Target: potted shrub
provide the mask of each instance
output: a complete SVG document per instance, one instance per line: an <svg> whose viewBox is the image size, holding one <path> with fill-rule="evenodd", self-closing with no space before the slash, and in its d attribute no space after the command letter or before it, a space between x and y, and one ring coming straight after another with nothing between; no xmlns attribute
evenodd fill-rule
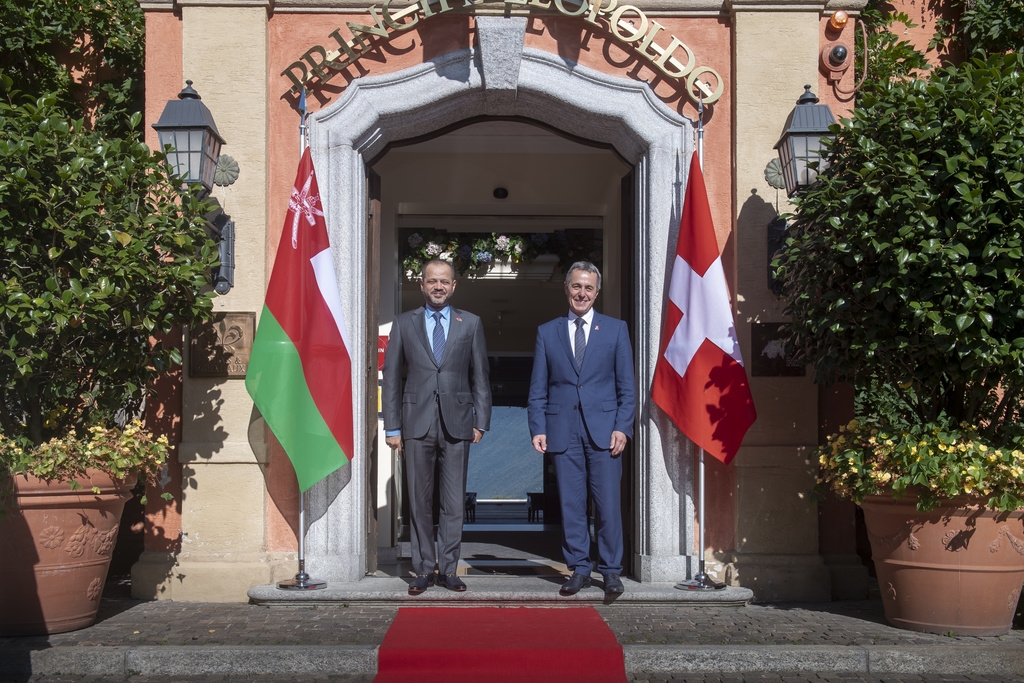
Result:
<svg viewBox="0 0 1024 683"><path fill-rule="evenodd" d="M815 365L818 382L852 382L857 389L856 419L819 451L822 483L840 495L862 503L887 619L898 626L936 632L991 634L1009 630L1024 578L1024 488L1022 422L1024 418L1024 276L1020 267L1024 244L1024 55L989 47L983 40L963 63L922 75L885 60L885 54L912 54L904 43L882 55L881 63L893 69L864 88L852 116L833 128L836 136L820 180L797 198L788 242L775 261L783 281L789 339L798 358ZM984 16L991 3L979 0L961 21L962 30L972 31L975 11ZM984 562L991 567L983 579L975 583L965 571Z"/></svg>
<svg viewBox="0 0 1024 683"><path fill-rule="evenodd" d="M1015 438L1003 446L991 446L977 426L953 421L943 415L929 423L910 423L881 416L851 421L819 449L819 487L862 505L887 620L895 626L916 630L963 635L1000 635L1010 630L1024 581L1024 451Z"/></svg>
<svg viewBox="0 0 1024 683"><path fill-rule="evenodd" d="M6 584L0 593L0 635L22 635L63 632L87 626L94 622L111 560L124 504L131 496L137 478L156 475L165 461L168 446L166 436L154 437L136 420L122 428L95 425L84 434L73 431L40 444L25 444L25 440L0 434L0 468L7 472L0 481L0 570Z"/></svg>
<svg viewBox="0 0 1024 683"><path fill-rule="evenodd" d="M150 151L138 135L139 114L133 116L124 137L105 136L63 113L52 95L28 99L14 90L11 78L0 74L0 396L0 503L5 520L0 523L0 634L55 632L88 625L95 617L122 506L135 477L155 474L167 452L167 440L152 435L139 423L152 379L182 361L176 344L163 345L158 339L211 316L210 272L218 257L203 217L211 207L180 187L160 155ZM72 584L72 574L62 568L69 562L88 565L83 585ZM58 512L40 511L43 502L56 504Z"/></svg>

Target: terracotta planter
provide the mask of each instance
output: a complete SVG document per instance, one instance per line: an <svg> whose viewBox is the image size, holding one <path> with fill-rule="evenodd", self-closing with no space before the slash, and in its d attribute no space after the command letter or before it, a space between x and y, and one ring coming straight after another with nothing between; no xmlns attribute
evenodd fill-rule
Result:
<svg viewBox="0 0 1024 683"><path fill-rule="evenodd" d="M947 506L924 513L915 510L916 498L909 494L899 501L883 496L868 497L862 504L887 622L897 627L932 633L981 636L1006 634L1010 629L1024 580L1024 510L1002 513L987 509L976 499L958 499Z"/></svg>
<svg viewBox="0 0 1024 683"><path fill-rule="evenodd" d="M13 478L16 508L0 525L0 636L60 633L90 626L95 620L118 531L121 513L135 483L135 476L124 482L117 482L98 470L90 470L90 476L78 479L82 489L72 490L67 482L46 483L33 477L18 475ZM100 494L92 493L93 486L100 487Z"/></svg>

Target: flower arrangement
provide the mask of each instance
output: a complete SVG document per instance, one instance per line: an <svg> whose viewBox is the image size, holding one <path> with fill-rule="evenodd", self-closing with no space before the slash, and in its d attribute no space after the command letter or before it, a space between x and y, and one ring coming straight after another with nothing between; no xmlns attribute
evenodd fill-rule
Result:
<svg viewBox="0 0 1024 683"><path fill-rule="evenodd" d="M815 451L821 468L818 480L819 489L830 490L859 504L866 496L879 494L900 497L912 488L917 497L917 508L922 511L933 509L942 501L967 495L985 498L987 507L1004 511L1024 507L1024 449L1018 441L1002 448L988 444L977 426L964 422L957 424L943 416L929 423L897 428L882 419L854 419L829 438L826 444Z"/></svg>
<svg viewBox="0 0 1024 683"><path fill-rule="evenodd" d="M154 437L137 419L122 428L97 426L88 427L84 436L73 430L60 437L56 436L38 445L33 445L26 439L12 438L0 432L0 476L28 474L48 482L68 481L72 489L81 488L75 479L85 475L88 469L99 469L117 480L123 480L135 473L141 478L159 473L167 457L168 441L165 436ZM8 502L0 498L0 513L4 510ZM170 493L163 493L162 498L171 499Z"/></svg>
<svg viewBox="0 0 1024 683"><path fill-rule="evenodd" d="M530 233L450 233L445 230L416 230L400 241L403 270L408 278L417 277L424 263L437 258L451 262L458 274L489 269L496 263L528 263L543 254L553 254L559 257L558 265L564 270L575 261L584 260L600 263L602 256L599 240L586 231L579 230Z"/></svg>

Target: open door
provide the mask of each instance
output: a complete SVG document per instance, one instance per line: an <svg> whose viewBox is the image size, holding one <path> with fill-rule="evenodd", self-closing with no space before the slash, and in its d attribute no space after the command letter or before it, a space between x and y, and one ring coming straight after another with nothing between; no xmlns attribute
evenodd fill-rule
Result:
<svg viewBox="0 0 1024 683"><path fill-rule="evenodd" d="M367 470L366 483L367 487L366 506L366 574L374 574L377 569L378 528L377 471L379 445L378 440L378 337L374 334L367 334L366 345L366 393L363 412L366 425L367 445L365 466ZM377 331L379 316L379 299L381 178L367 166L367 192L366 281L368 289L366 299L366 330Z"/></svg>
<svg viewBox="0 0 1024 683"><path fill-rule="evenodd" d="M636 344L636 333L639 323L636 313L636 214L635 207L636 170L632 168L620 181L620 242L621 274L619 281L621 318L626 321L630 334L630 342L635 354ZM623 470L620 493L623 535L623 565L625 574L636 576L636 569L634 565L635 541L639 533L636 512L636 495L634 486L636 462L635 440L630 440L623 455ZM640 415L641 393L638 390L638 420Z"/></svg>

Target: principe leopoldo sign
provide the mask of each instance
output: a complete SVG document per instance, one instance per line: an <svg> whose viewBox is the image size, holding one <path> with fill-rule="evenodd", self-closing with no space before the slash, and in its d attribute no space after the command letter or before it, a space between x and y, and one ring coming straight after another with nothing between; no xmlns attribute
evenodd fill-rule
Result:
<svg viewBox="0 0 1024 683"><path fill-rule="evenodd" d="M697 65L693 51L677 37L666 32L664 27L635 6L627 4L619 5L618 0L502 0L509 11L525 8L552 9L565 16L578 17L598 27L605 22L612 36L622 43L633 47L638 56L667 78L685 81L687 95L695 102L702 99L705 104L711 104L721 97L724 87L723 80L713 68ZM372 48L374 39L388 39L394 33L410 30L422 21L448 12L458 5L459 0L421 0L401 8L393 8L391 0L384 0L383 4L370 6L366 11L373 20L373 25L345 23L352 39L346 40L340 27L328 34L337 46L331 49L315 44L280 74L293 83L288 92L299 92L302 87L328 82L340 71L356 62ZM461 0L461 7L495 3L491 0ZM715 83L714 89L709 86L707 76Z"/></svg>

